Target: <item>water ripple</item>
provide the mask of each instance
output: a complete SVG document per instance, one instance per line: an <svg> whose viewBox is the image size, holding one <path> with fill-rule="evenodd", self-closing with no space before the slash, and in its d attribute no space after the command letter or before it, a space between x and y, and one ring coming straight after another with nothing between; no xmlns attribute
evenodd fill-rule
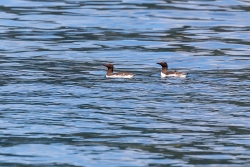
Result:
<svg viewBox="0 0 250 167"><path fill-rule="evenodd" d="M249 2L244 0L214 1L169 1L156 0L152 1L142 0L137 1L127 0L120 1L56 0L45 1L35 0L1 0L0 5L0 59L0 102L0 130L0 166L7 166L172 166L244 166L249 163L250 156L249 147L249 116L249 95L250 91L249 72L249 22L247 17L249 10ZM136 73L134 79L105 79L106 68L101 65L108 62L114 63L116 71L127 71ZM173 78L160 78L160 67L155 63L159 61L168 61L170 69L188 72L187 79Z"/></svg>

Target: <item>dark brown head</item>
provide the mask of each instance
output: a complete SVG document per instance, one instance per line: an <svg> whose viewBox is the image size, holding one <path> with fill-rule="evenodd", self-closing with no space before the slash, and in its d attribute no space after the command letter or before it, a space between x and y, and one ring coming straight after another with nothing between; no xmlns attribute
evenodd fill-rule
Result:
<svg viewBox="0 0 250 167"><path fill-rule="evenodd" d="M115 67L111 64L110 63L106 64L103 64L103 66L106 66L108 68L113 68Z"/></svg>
<svg viewBox="0 0 250 167"><path fill-rule="evenodd" d="M113 73L114 66L112 64L108 63L109 64L103 64L103 66L106 66L108 68L107 75L109 75Z"/></svg>
<svg viewBox="0 0 250 167"><path fill-rule="evenodd" d="M158 64L162 66L162 67L166 67L168 70L168 64L165 62L158 62L160 63L156 63Z"/></svg>

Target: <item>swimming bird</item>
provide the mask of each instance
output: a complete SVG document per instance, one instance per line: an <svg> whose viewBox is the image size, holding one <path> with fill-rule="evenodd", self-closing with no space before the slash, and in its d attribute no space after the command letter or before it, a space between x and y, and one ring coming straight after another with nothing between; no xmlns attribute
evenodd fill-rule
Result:
<svg viewBox="0 0 250 167"><path fill-rule="evenodd" d="M161 77L171 77L169 76L177 77L186 78L186 75L188 74L184 73L175 71L169 71L168 68L168 64L165 62L158 62L160 63L156 63L162 66L161 75Z"/></svg>
<svg viewBox="0 0 250 167"><path fill-rule="evenodd" d="M106 72L106 77L109 78L131 78L135 75L133 73L125 72L121 72L113 73L114 67L112 64L103 64L104 67L105 65L108 69L107 74Z"/></svg>

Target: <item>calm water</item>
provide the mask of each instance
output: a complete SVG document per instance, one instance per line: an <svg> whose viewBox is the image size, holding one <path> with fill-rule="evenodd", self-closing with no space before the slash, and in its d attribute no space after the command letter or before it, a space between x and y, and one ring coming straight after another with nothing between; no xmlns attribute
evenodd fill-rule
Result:
<svg viewBox="0 0 250 167"><path fill-rule="evenodd" d="M250 164L250 39L250 2L246 0L199 0L195 1L149 0L98 1L78 0L1 0L0 5L0 116L0 166L20 166L93 167L102 166L106 167L169 166L246 166ZM167 61L170 68L190 73L187 79L169 78L161 79L158 61ZM105 79L106 68L101 65L108 62L115 63L115 71L131 71L137 75L132 79Z"/></svg>

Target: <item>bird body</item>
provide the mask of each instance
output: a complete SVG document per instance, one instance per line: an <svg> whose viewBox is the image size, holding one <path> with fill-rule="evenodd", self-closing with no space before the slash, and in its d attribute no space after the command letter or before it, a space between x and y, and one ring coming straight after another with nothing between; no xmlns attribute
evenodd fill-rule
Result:
<svg viewBox="0 0 250 167"><path fill-rule="evenodd" d="M174 71L169 71L168 68L168 64L165 62L159 62L161 63L156 63L162 66L161 75L161 77L175 77L186 78L187 74L185 73Z"/></svg>
<svg viewBox="0 0 250 167"><path fill-rule="evenodd" d="M108 69L107 74L106 72L106 77L109 78L131 78L135 75L133 73L127 72L119 72L115 73L113 72L114 68L115 67L111 64L105 64L102 66L106 66Z"/></svg>

